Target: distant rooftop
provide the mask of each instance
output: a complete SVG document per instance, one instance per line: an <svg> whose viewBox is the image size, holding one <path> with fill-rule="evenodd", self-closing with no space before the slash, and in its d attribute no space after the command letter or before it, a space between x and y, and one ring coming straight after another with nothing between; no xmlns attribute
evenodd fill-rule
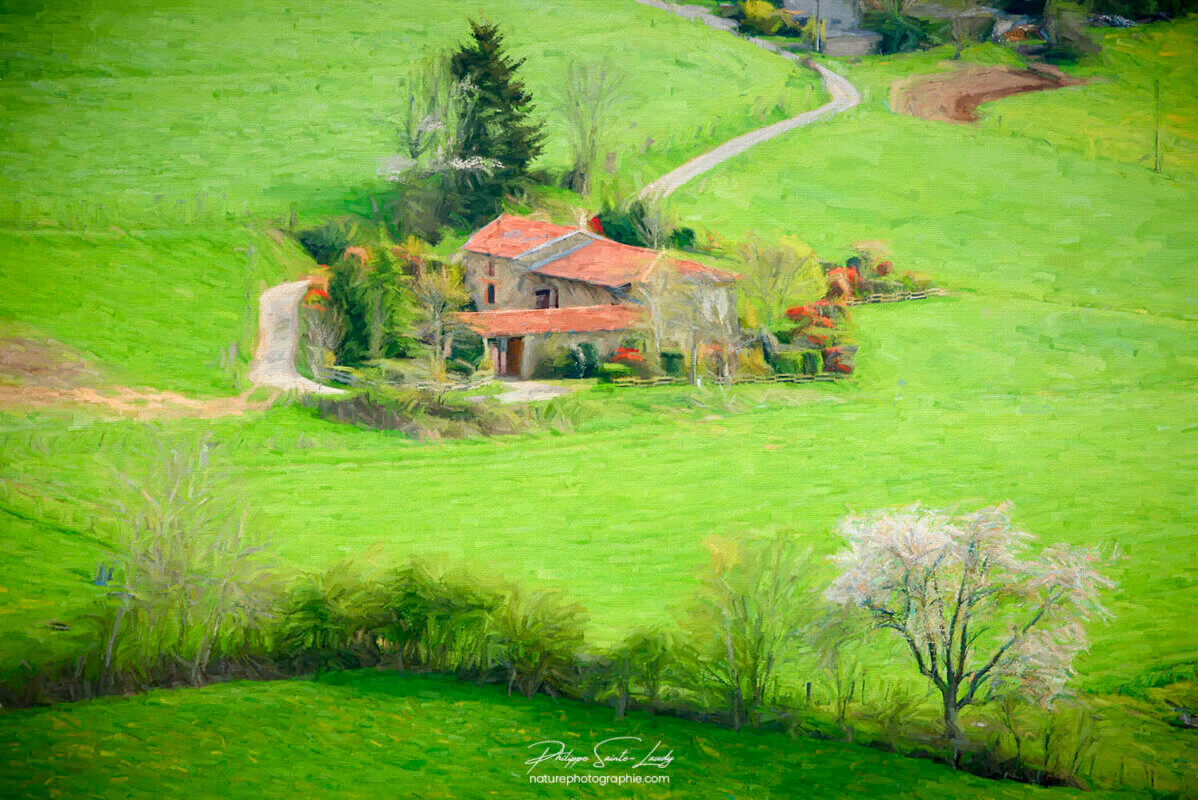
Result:
<svg viewBox="0 0 1198 800"><path fill-rule="evenodd" d="M542 222L512 215L503 215L475 233L463 248L471 252L513 259L538 274L608 287L617 287L645 281L658 256L654 250L622 244L577 228ZM718 283L732 282L740 278L736 273L712 268L692 260L674 259L669 263L682 275L703 275ZM549 248L556 243L562 244L560 249Z"/></svg>

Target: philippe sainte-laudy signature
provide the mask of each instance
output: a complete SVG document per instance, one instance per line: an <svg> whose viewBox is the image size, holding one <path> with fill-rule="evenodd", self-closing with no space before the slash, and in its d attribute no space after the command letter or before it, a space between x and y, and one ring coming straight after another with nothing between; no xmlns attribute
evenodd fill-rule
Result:
<svg viewBox="0 0 1198 800"><path fill-rule="evenodd" d="M610 766L624 766L632 769L649 768L666 769L674 759L673 751L664 752L663 744L659 740L647 753L642 746L640 755L630 751L634 743L643 743L642 737L624 736L606 739L594 744L590 753L576 754L573 748L568 749L564 742L557 740L545 740L531 744L528 748L537 748L541 752L524 762L529 768L529 775L544 762L561 763L572 769L584 764L595 769L604 769Z"/></svg>

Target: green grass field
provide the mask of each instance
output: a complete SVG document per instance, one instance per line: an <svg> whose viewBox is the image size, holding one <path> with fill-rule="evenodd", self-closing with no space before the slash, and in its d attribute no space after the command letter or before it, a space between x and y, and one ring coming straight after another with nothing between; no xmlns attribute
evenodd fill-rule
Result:
<svg viewBox="0 0 1198 800"><path fill-rule="evenodd" d="M531 702L508 698L497 688L480 689L441 679L368 673L342 675L330 680L224 684L186 692L154 692L128 700L105 700L38 712L17 711L0 717L0 780L25 797L160 797L167 779L174 797L352 797L377 789L405 798L572 797L675 798L750 800L791 797L838 799L850 794L882 798L1015 798L1051 796L1048 791L956 774L945 766L839 743L750 731L737 734L711 726L638 714L616 723L608 710L540 697ZM661 741L659 754L672 751L668 787L529 784L525 762L545 749L528 745L558 739L582 756L604 740L619 736L642 737L629 748L638 759ZM636 770L613 763L604 769L541 764L535 774L647 775L648 766ZM1116 797L1121 795L1053 790L1051 797ZM239 764L233 775L226 770L232 758Z"/></svg>
<svg viewBox="0 0 1198 800"><path fill-rule="evenodd" d="M668 622L694 590L705 537L795 530L811 546L813 582L831 578L832 525L847 512L916 503L972 507L1013 499L1016 522L1046 541L1121 547L1110 623L1092 625L1093 648L1079 660L1078 686L1105 695L1191 673L1198 651L1192 628L1196 466L1194 306L1198 195L1192 158L1194 20L1109 35L1105 54L1076 68L1095 83L985 105L979 126L956 126L893 115L885 105L892 80L946 68L947 50L834 65L863 90L862 107L753 149L679 191L670 202L683 221L734 240L746 233L799 235L827 258L844 258L856 239L887 239L897 268L931 275L952 297L854 310L858 379L838 386L740 387L729 395L680 389L590 391L559 402L569 430L431 445L321 422L294 406L213 421L105 422L66 412L1 417L0 665L64 656L86 644L90 577L111 543L113 466L138 470L153 439L210 434L282 568L316 570L367 550L390 562L430 554L542 587L560 587L588 607L595 643L640 625ZM219 368L218 352L236 340L245 356L254 326L246 292L304 267L302 255L261 232L295 203L302 218L354 208L388 142L384 117L414 47L454 40L480 6L507 28L536 95L569 58L613 59L637 71L635 104L617 138L617 178L628 183L659 174L737 132L820 102L812 80L742 42L626 1L563 7L452 1L397 21L384 4L293 7L291 34L267 13L179 6L102 13L92 32L71 25L69 7L32 16L10 11L2 23L11 47L0 92L0 184L13 200L0 263L0 326L77 346L116 382L222 395L237 389L239 371ZM410 781L426 744L448 738L468 770L445 776L447 787L474 774L501 788L519 769L486 757L566 725L611 730L606 712L536 701L530 706L448 685L369 677L337 687L305 683L225 686L0 717L0 747L14 739L41 792L143 794L159 766L193 767L197 797L217 786L216 765L236 759L254 792L281 778L301 751L308 766L293 788L343 784L358 769ZM717 758L685 767L710 774L672 787L683 796L777 797L815 780L812 796L842 796L847 767L905 775L910 796L1020 796L1017 786L972 783L928 765L851 748L768 738L640 718L632 724L709 740ZM1139 705L1113 714L1111 739L1180 776L1192 766L1194 746ZM1165 174L1155 176L1143 163L1143 88L1159 70L1169 76ZM337 747L312 757L320 737L288 733L300 750L271 749L269 732L247 731L229 716L246 703L265 718L334 735ZM145 737L108 748L94 742L130 725ZM395 728L378 703L422 708ZM749 773L782 761L776 784L750 785ZM1014 61L1007 52L984 46L966 54L977 62ZM148 47L135 47L151 24L171 31ZM49 620L78 622L70 632L48 632ZM894 788L862 783L859 792L883 795Z"/></svg>

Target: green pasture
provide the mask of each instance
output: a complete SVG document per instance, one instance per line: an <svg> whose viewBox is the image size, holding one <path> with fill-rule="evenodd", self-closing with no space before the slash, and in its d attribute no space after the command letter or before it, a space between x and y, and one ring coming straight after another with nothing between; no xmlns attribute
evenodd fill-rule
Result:
<svg viewBox="0 0 1198 800"><path fill-rule="evenodd" d="M222 684L185 692L155 692L129 699L112 699L0 716L0 781L20 797L161 797L165 780L173 797L353 797L381 793L414 798L610 798L724 798L750 800L791 797L839 799L849 794L882 798L1119 797L1114 793L1040 789L953 773L947 766L834 742L745 730L739 734L706 725L635 713L615 723L609 710L540 696L532 701L508 697L495 687L477 688L450 680L361 672L325 680ZM617 755L624 746L638 760L661 742L657 755L672 753L673 761L662 770L611 763L605 768L536 765L535 775L669 775L669 786L555 785L529 783L526 761L545 750L536 743L557 739L581 756L612 737L641 737L600 746L600 754Z"/></svg>
<svg viewBox="0 0 1198 800"><path fill-rule="evenodd" d="M779 529L793 530L811 544L813 576L830 580L832 568L822 560L838 546L831 528L845 512L914 503L974 507L1007 499L1016 502L1016 520L1044 541L1121 547L1124 558L1108 567L1121 586L1109 599L1117 621L1093 626L1094 648L1081 662L1081 685L1109 689L1198 657L1177 597L1193 592L1185 539L1196 521L1190 499L1194 477L1188 396L1158 373L1184 367L1195 351L1183 322L1014 301L994 315L979 298L950 298L857 311L863 353L860 384L829 387L744 387L729 394L674 389L591 391L558 402L574 431L421 446L395 436L330 425L297 408L222 420L170 423L154 434L134 423L78 423L76 431L32 430L13 419L0 454L9 464L8 506L30 518L106 539L114 468L145 469L154 438L212 436L258 531L285 565L316 570L378 546L380 557L396 563L415 553L471 564L535 585L561 587L589 608L594 638L607 641L638 625L667 624L696 587L694 573L706 562L701 540L712 534L749 535ZM8 617L9 641L68 637L44 632L45 621L88 591L97 553L72 546L68 533L23 528L30 562L8 561L0 574L0 586L17 580L38 610ZM39 555L47 566L34 576L25 571ZM965 327L975 336L935 339Z"/></svg>
<svg viewBox="0 0 1198 800"><path fill-rule="evenodd" d="M33 13L33 4L9 4L2 18L4 44L0 155L6 165L0 180L6 203L22 200L27 221L43 202L129 205L192 201L201 192L230 212L282 216L294 203L302 216L343 212L347 201L376 186L378 162L395 151L393 118L404 101L400 84L426 54L453 46L468 37L468 18L484 17L502 26L512 56L528 60L521 71L548 126L549 148L543 165L561 170L569 157L554 105L568 63L605 64L624 76L626 99L607 149L615 153L615 171L632 189L728 137L818 105L821 94L814 74L796 67L782 69L773 55L703 26L623 0L547 4L530 0L449 0L430 4L362 0L333 4L303 0L276 6L178 0L99 4L65 3Z"/></svg>
<svg viewBox="0 0 1198 800"><path fill-rule="evenodd" d="M99 383L152 387L195 394L229 395L249 387L241 379L256 342L258 297L266 287L310 270L312 261L295 242L248 227L233 225L211 229L100 230L80 232L52 230L0 230L0 334L50 338L73 349L99 373Z"/></svg>

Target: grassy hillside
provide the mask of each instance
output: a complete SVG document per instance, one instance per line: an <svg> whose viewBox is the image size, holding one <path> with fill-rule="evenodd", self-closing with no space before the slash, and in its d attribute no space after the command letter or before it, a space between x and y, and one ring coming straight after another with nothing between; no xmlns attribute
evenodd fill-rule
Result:
<svg viewBox="0 0 1198 800"><path fill-rule="evenodd" d="M608 63L627 75L627 96L608 149L616 155L604 182L637 187L719 141L820 104L818 82L808 70L780 68L773 57L741 41L623 0L561 3L456 0L421 4L359 1L343 3L298 2L268 9L227 2L8 4L0 14L4 43L0 63L0 241L0 330L30 325L34 332L86 350L117 380L203 394L229 393L232 380L213 363L232 341L240 340L243 370L255 318L246 312L246 285L297 273L304 267L259 245L254 266L238 248L262 239L243 232L246 220L285 219L293 207L302 221L352 210L369 214L365 193L382 188L375 174L380 160L394 151L393 115L402 103L401 82L424 52L453 45L466 37L468 17L484 15L502 26L548 127L549 148L540 165L559 170L569 157L553 107L567 63Z"/></svg>
<svg viewBox="0 0 1198 800"><path fill-rule="evenodd" d="M175 797L356 797L380 791L416 798L554 797L701 798L843 798L847 793L878 798L1023 798L1115 797L1119 795L1042 789L992 782L953 772L945 766L838 743L749 731L736 734L709 726L636 714L617 724L608 710L540 697L531 702L509 698L494 688L479 689L445 680L369 673L345 675L321 682L233 683L184 692L155 692L128 700L106 700L48 710L22 711L0 716L0 780L15 797L159 797L166 778ZM669 786L538 785L529 783L524 762L544 749L528 747L544 740L563 740L580 755L590 755L592 746L617 736L640 736L644 743L629 743L631 753L641 757L657 742L675 757L667 769L651 771L670 776ZM573 772L593 775L649 774L613 764L602 770L583 766ZM570 769L544 763L535 774L565 775Z"/></svg>
<svg viewBox="0 0 1198 800"><path fill-rule="evenodd" d="M265 287L308 270L313 262L295 243L243 224L208 228L122 230L114 226L81 232L53 230L0 230L0 339L6 333L51 338L78 350L84 359L97 367L105 382L137 386L146 385L198 394L229 394L247 388L241 379L256 341L258 296Z"/></svg>
<svg viewBox="0 0 1198 800"><path fill-rule="evenodd" d="M894 447L901 451L873 486L892 501L1012 497L1035 522L1028 525L1049 539L1121 543L1128 551L1119 574L1123 607L1118 624L1100 638L1085 670L1093 677L1117 663L1130 672L1145 666L1148 648L1172 640L1178 657L1192 659L1183 617L1164 608L1179 594L1194 598L1193 578L1168 565L1189 552L1186 537L1194 523L1192 496L1196 452L1188 436L1196 360L1193 317L1198 236L1190 220L1198 201L1198 183L1155 175L1146 168L1056 147L997 126L960 126L893 115L885 105L892 80L943 66L941 51L905 58L875 58L845 69L866 95L862 107L801 134L789 134L728 163L675 196L675 207L688 223L714 225L729 233L797 234L828 255L844 255L851 241L881 237L892 244L896 267L929 274L959 296L946 303L856 312L863 343L862 389L877 403L868 413L877 440L826 454L839 471ZM1047 122L1072 112L1075 98L1068 91L1037 94ZM1198 27L1187 23L1152 34L1193 43ZM1108 106L1103 128L1116 135L1132 124ZM1010 57L987 46L973 52L974 60L1002 60ZM802 166L785 173L776 169L784 161Z"/></svg>
<svg viewBox="0 0 1198 800"><path fill-rule="evenodd" d="M1126 558L1110 569L1122 586L1112 599L1118 623L1094 628L1095 649L1082 663L1082 684L1113 686L1195 656L1184 615L1174 613L1177 591L1193 591L1186 561L1176 556L1195 520L1189 502L1193 453L1182 450L1189 398L1159 373L1194 351L1185 323L1061 308L1038 303L1011 303L995 315L979 299L953 298L856 312L863 343L862 386L776 392L746 387L733 394L742 413L726 413L719 395L700 395L697 407L679 390L638 391L565 401L596 417L569 436L520 437L424 446L369 432L332 428L297 410L278 409L262 418L172 425L169 431L211 431L255 510L254 524L287 563L319 567L381 543L390 559L416 552L487 564L523 581L564 587L590 609L598 638L612 638L636 623L669 621L672 606L687 599L706 554L699 543L707 534L792 529L809 538L818 576L831 577L830 567L817 560L838 546L829 531L844 511L910 503L979 505L1006 498L1017 502L1017 521L1049 542L1122 544ZM69 435L12 434L3 451L20 486L50 486L76 504L67 527L86 528L93 516L104 520L111 477L96 465L136 463L150 438L139 426L96 425ZM53 571L76 567L84 577L95 567L89 552L78 565L59 557ZM56 549L51 538L29 545L43 552ZM973 330L973 337L944 337L945 330ZM9 503L27 509L28 501L15 491ZM16 621L29 633L38 617Z"/></svg>
<svg viewBox="0 0 1198 800"><path fill-rule="evenodd" d="M706 144L810 106L818 84L808 73L780 69L770 54L698 25L622 0L558 3L457 0L420 5L364 0L332 5L306 0L268 9L234 2L192 2L64 3L37 12L8 6L2 101L5 129L2 155L9 164L0 183L7 200L35 197L102 202L111 198L193 200L196 192L216 193L229 210L280 214L295 202L303 213L340 212L345 196L373 181L379 160L393 152L393 127L388 121L401 105L400 83L423 53L460 43L468 34L467 18L484 16L501 26L513 56L528 59L522 72L542 114L551 124L548 166L564 167L566 154L552 108L566 64L608 62L628 76L628 98L612 144L626 178L649 178L682 161Z"/></svg>

